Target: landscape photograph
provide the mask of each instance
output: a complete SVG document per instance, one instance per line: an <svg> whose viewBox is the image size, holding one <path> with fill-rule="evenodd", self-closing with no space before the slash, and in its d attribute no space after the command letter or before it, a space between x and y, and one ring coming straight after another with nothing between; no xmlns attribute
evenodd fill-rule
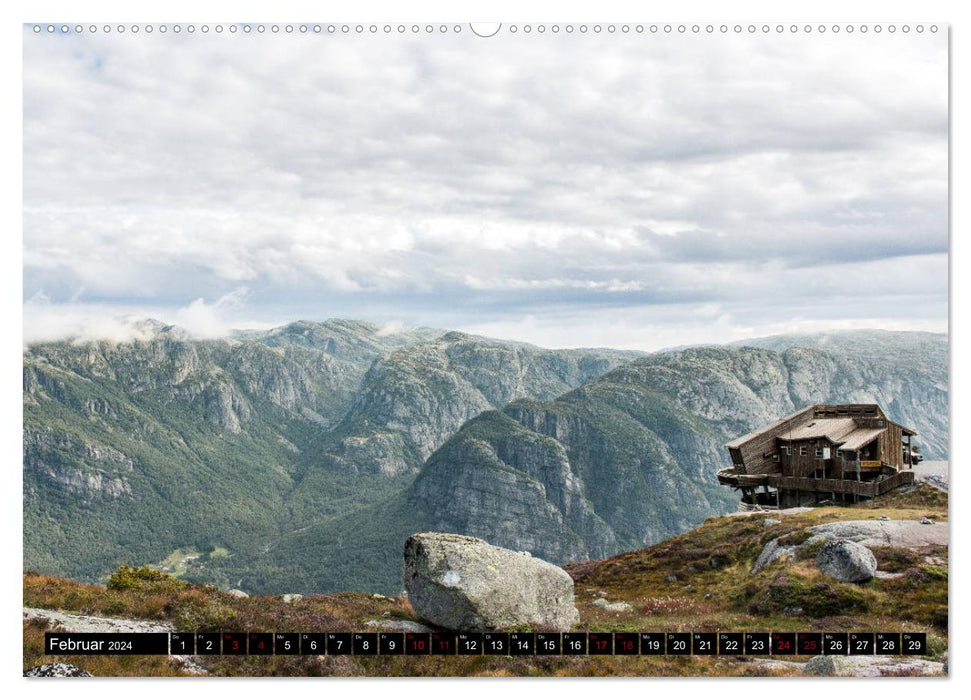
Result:
<svg viewBox="0 0 971 700"><path fill-rule="evenodd" d="M502 24L84 24L23 26L23 669L26 676L948 676L949 423L948 34L947 25L796 25ZM165 634L167 653L97 654L51 644L69 634Z"/></svg>

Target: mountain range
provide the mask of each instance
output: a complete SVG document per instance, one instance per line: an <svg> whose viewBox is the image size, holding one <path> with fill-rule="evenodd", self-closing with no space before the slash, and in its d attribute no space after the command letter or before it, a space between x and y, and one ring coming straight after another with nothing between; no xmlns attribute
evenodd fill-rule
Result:
<svg viewBox="0 0 971 700"><path fill-rule="evenodd" d="M259 592L399 591L401 545L413 531L438 530L471 534L560 563L608 556L682 533L712 515L734 510L738 496L717 484L713 474L725 465L724 442L808 403L877 401L896 420L915 429L928 458L946 458L948 427L947 336L936 334L866 331L765 338L733 344L648 353L602 349L556 350L432 329L391 332L365 322L334 320L319 323L302 321L269 331L238 333L220 340L194 340L178 329L154 323L149 339L123 343L67 341L34 345L24 350L24 569L97 581L124 562L165 565L186 578Z"/></svg>

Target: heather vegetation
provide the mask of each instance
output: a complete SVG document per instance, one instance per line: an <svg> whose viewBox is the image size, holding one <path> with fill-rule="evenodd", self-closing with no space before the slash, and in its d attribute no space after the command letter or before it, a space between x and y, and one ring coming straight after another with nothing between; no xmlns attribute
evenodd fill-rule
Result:
<svg viewBox="0 0 971 700"><path fill-rule="evenodd" d="M917 549L876 548L880 569L904 574L897 578L875 578L864 584L840 583L818 572L812 555L773 562L755 574L752 567L766 543L780 537L794 544L807 541L807 528L824 523L885 517L895 520L919 520L924 517L947 521L946 506L927 507L928 501L937 501L930 487L922 485L914 489L882 497L859 507L827 507L782 517L779 522L766 522L763 515L713 517L700 527L656 545L602 560L566 566L576 581L582 612L593 630L597 624L602 629L831 631L892 630L925 631L938 653L946 649L948 604L947 591L947 547ZM640 615L617 614L590 605L596 597L633 602Z"/></svg>
<svg viewBox="0 0 971 700"><path fill-rule="evenodd" d="M762 515L716 517L682 535L636 551L567 567L574 579L580 618L575 631L922 631L928 633L929 659L938 659L947 648L947 548L928 551L876 550L882 569L902 570L903 576L860 584L838 583L821 575L810 560L778 561L753 575L752 564L767 541L784 535L792 538L814 525L844 520L891 518L914 520L927 516L946 522L947 508L928 507L927 486L854 508L829 507L782 517L779 523L766 524ZM419 620L404 597L349 593L312 595L287 603L279 595L237 598L210 585L171 586L172 579L141 568L122 567L111 579L138 582L134 585L101 587L30 573L24 575L24 606L112 617L165 621L182 631L378 631L374 624ZM201 660L208 672L220 675L755 675L784 675L794 672L728 657L532 657L528 658L466 657L306 657L211 657ZM98 675L182 675L183 669L175 660L149 658L138 664L130 657L64 657L54 659L73 663ZM25 668L53 659L42 656L43 625L24 622ZM593 603L600 599L629 603L623 611Z"/></svg>

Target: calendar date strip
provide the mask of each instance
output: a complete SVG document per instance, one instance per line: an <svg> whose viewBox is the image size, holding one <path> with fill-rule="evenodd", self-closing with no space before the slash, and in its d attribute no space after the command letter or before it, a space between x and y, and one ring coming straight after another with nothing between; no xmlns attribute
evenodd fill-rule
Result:
<svg viewBox="0 0 971 700"><path fill-rule="evenodd" d="M328 655L374 656L471 655L513 656L544 655L572 656L721 655L741 656L906 655L922 656L928 654L926 634L914 632L629 632L504 633L395 632L223 632L124 633L45 632L45 653L52 655L226 655L253 656Z"/></svg>

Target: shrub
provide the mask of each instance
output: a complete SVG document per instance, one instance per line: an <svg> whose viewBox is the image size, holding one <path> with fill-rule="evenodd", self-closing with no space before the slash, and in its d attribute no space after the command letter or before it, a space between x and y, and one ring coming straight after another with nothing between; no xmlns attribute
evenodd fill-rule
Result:
<svg viewBox="0 0 971 700"><path fill-rule="evenodd" d="M785 607L801 607L807 615L817 618L838 615L867 612L870 604L863 593L852 586L843 584L807 580L797 576L781 574L753 594L748 605L748 613L755 615L767 616L780 613Z"/></svg>
<svg viewBox="0 0 971 700"><path fill-rule="evenodd" d="M909 549L887 546L889 547L874 547L870 548L877 561L878 567L882 571L898 573L903 572L918 565L923 559L922 555Z"/></svg>
<svg viewBox="0 0 971 700"><path fill-rule="evenodd" d="M926 580L947 581L948 579L948 572L947 568L928 564L917 567Z"/></svg>
<svg viewBox="0 0 971 700"><path fill-rule="evenodd" d="M807 529L804 529L791 532L779 538L779 544L787 546L801 545L802 544L813 536L813 533Z"/></svg>
<svg viewBox="0 0 971 700"><path fill-rule="evenodd" d="M180 580L169 574L147 566L136 567L127 565L123 565L108 578L107 589L116 591L129 590L170 591L183 590L189 585L185 582Z"/></svg>

